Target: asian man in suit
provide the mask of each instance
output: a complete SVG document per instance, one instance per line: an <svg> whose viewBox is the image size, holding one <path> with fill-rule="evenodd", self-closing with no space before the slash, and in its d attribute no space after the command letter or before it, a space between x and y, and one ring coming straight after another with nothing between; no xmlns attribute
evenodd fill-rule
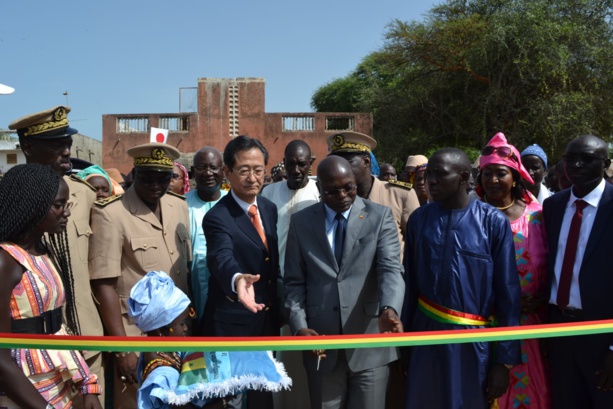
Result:
<svg viewBox="0 0 613 409"><path fill-rule="evenodd" d="M288 311L291 332L299 336L350 334L369 334L383 332L402 332L402 324L398 315L402 307L405 286L402 274L403 269L400 259L400 246L396 226L390 209L357 196L356 184L350 163L340 156L329 156L320 163L317 172L323 203L315 204L293 215L290 224L285 261L284 284L285 307ZM312 408L384 408L390 362L398 359L397 348L374 348L319 351L305 351L303 360L307 373Z"/></svg>
<svg viewBox="0 0 613 409"><path fill-rule="evenodd" d="M548 267L549 303L548 314L550 323L569 323L613 318L613 240L611 234L613 230L613 186L605 181L603 176L610 163L607 143L596 136L584 135L569 142L563 157L566 175L573 184L571 188L562 191L544 200L543 213L549 246ZM566 408L613 408L613 335L609 334L552 338L548 340L552 383L552 405L553 409Z"/></svg>
<svg viewBox="0 0 613 409"><path fill-rule="evenodd" d="M276 231L277 209L273 203L258 195L263 183L269 154L259 140L240 135L230 141L224 151L224 172L232 190L207 212L203 220L203 228L207 245L207 264L211 274L207 299L200 334L208 336L270 336L279 335L279 326L277 294L277 281L279 274L278 240ZM248 404L249 408L272 408L272 393L248 391ZM230 407L241 408L240 397L230 401Z"/></svg>

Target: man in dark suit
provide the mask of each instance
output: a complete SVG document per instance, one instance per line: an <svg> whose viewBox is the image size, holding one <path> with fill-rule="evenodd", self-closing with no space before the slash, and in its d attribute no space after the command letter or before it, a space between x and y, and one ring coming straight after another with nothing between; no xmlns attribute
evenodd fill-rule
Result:
<svg viewBox="0 0 613 409"><path fill-rule="evenodd" d="M603 175L610 163L607 143L595 136L586 135L575 139L569 143L563 156L566 175L573 184L571 188L564 190L545 200L543 207L544 222L547 231L549 251L548 261L549 309L549 321L553 323L563 323L613 318L613 244L610 234L613 229L613 186L604 182ZM608 334L554 338L549 340L552 381L552 408L613 408L613 336Z"/></svg>
<svg viewBox="0 0 613 409"><path fill-rule="evenodd" d="M207 336L271 336L279 334L279 327L276 283L279 273L278 243L276 230L277 216L276 206L268 200L257 196L264 181L269 154L259 140L240 135L228 143L224 151L224 173L231 186L231 191L218 202L204 217L203 228L207 245L207 263L211 274L202 327L200 333ZM250 408L272 408L272 395L268 393L249 391L248 402ZM229 407L241 408L239 400L234 400Z"/></svg>
<svg viewBox="0 0 613 409"><path fill-rule="evenodd" d="M358 197L355 179L349 162L338 156L329 156L321 162L317 171L323 203L315 204L293 215L291 219L285 260L284 283L285 306L289 312L289 322L292 333L301 336L349 334L370 334L382 332L403 332L398 313L402 307L405 287L400 259L400 246L395 223L390 209ZM312 408L384 408L389 370L388 364L398 359L397 348L374 348L304 352L304 363L307 373Z"/></svg>

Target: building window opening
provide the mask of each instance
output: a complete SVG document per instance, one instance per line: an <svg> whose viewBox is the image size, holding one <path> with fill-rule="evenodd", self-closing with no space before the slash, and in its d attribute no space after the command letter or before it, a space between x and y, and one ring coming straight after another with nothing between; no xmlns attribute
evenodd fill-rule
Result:
<svg viewBox="0 0 613 409"><path fill-rule="evenodd" d="M283 132L308 131L315 131L315 120L314 116L298 117L291 116L282 117L282 124Z"/></svg>
<svg viewBox="0 0 613 409"><path fill-rule="evenodd" d="M354 130L355 122L354 117L350 116L351 117L326 117L326 131L350 131Z"/></svg>
<svg viewBox="0 0 613 409"><path fill-rule="evenodd" d="M117 126L116 133L149 133L149 121L148 117L134 118L132 117L128 118L122 117L124 118L117 118Z"/></svg>

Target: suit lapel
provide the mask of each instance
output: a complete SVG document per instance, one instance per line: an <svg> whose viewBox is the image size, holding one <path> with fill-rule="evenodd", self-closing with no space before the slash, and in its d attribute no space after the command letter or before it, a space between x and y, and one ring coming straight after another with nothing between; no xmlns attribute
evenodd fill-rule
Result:
<svg viewBox="0 0 613 409"><path fill-rule="evenodd" d="M562 222L568 201L570 197L570 188L561 193L559 198L553 198L549 200L557 199L557 203L553 204L550 208L552 209L552 217L548 217L548 221L552 223L551 230L551 240L549 241L551 250L557 248L558 243L561 229ZM552 256L552 266L555 261L555 252L550 252L550 256Z"/></svg>
<svg viewBox="0 0 613 409"><path fill-rule="evenodd" d="M320 247L322 253L327 259L327 265L333 266L338 275L339 269L326 234L326 215L323 201L316 206L313 207L313 211L311 221L308 225L315 240L314 242Z"/></svg>
<svg viewBox="0 0 613 409"><path fill-rule="evenodd" d="M593 226L588 240L583 258L584 261L589 259L590 255L598 244L604 232L608 226L607 220L608 221L613 211L613 186L606 182L604 192L599 204Z"/></svg>
<svg viewBox="0 0 613 409"><path fill-rule="evenodd" d="M365 206L363 200L357 196L354 202L348 219L341 265L343 266L347 265L353 256L352 253L355 246L356 242L360 236L360 233L364 223L367 214L364 210ZM355 249L358 251L361 249Z"/></svg>
<svg viewBox="0 0 613 409"><path fill-rule="evenodd" d="M263 250L266 251L266 248L253 224L252 225L251 221L249 217L239 205L233 197L231 193L230 193L223 198L228 198L228 206L231 214L234 218L237 226L245 235ZM263 211L260 211L260 215L264 224L264 218L262 215ZM265 226L265 230L268 231L266 228Z"/></svg>

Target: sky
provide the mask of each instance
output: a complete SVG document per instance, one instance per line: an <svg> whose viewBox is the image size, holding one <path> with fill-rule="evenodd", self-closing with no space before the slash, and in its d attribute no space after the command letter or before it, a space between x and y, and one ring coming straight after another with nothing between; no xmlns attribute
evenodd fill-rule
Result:
<svg viewBox="0 0 613 409"><path fill-rule="evenodd" d="M198 78L262 77L266 80L266 112L310 112L311 96L317 88L350 73L363 58L383 45L386 26L395 19L406 21L419 20L440 0L312 0L307 2L287 0L216 0L160 1L114 0L98 1L66 0L59 2L24 0L0 0L0 83L16 88L13 94L0 96L0 129L6 129L14 119L58 105L68 105L73 109L68 117L71 125L85 135L101 140L103 114L150 113L179 113L179 87L196 87Z"/></svg>

